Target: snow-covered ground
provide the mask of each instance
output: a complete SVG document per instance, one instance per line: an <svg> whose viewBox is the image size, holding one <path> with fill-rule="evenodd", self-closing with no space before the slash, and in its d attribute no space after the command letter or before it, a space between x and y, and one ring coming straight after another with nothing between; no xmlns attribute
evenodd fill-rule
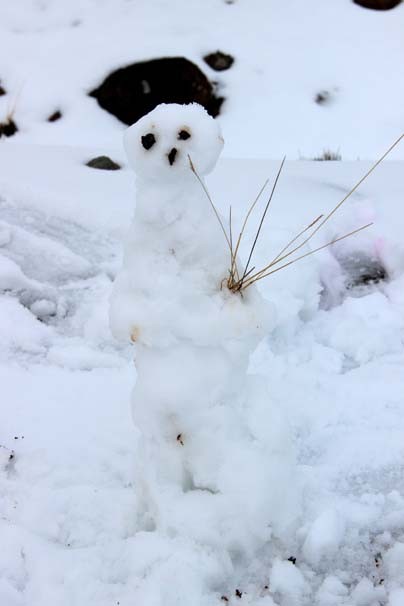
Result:
<svg viewBox="0 0 404 606"><path fill-rule="evenodd" d="M227 98L221 120L228 144L225 154L240 157L267 157L314 158L327 149L340 153L343 159L372 159L402 131L404 88L402 75L404 6L385 12L366 10L349 0L234 0L62 0L21 0L0 3L0 81L9 94L0 98L0 116L15 108L15 120L21 130L16 139L57 144L99 144L120 147L123 125L100 108L86 93L99 84L110 71L136 61L168 56L184 56L198 65L210 79L219 83L219 91ZM201 57L218 49L235 57L235 63L229 71L217 72L208 67ZM65 114L62 120L49 124L46 118L59 109ZM318 105L314 97L325 90L329 101ZM396 150L397 157L404 157L403 150Z"/></svg>
<svg viewBox="0 0 404 606"><path fill-rule="evenodd" d="M219 76L228 98L220 119L226 140L226 155L208 181L211 194L225 216L231 203L235 225L240 225L246 209L266 177L275 178L281 155L313 157L325 148L338 149L344 159L376 159L403 128L403 87L399 75L402 61L404 6L387 13L369 12L346 1L272 2L133 2L41 2L27 1L0 6L0 79L9 94L0 98L1 111L16 103L15 119L22 131L0 145L0 606L152 606L234 604L261 606L403 606L404 600L404 219L403 144L363 185L312 244L312 248L372 220L372 228L263 280L260 291L276 306L277 323L252 359L252 368L267 378L271 401L284 414L295 439L300 500L284 503L294 530L251 557L248 565L219 560L201 545L173 536L137 530L138 493L134 481L137 434L130 416L130 394L136 378L130 349L113 342L107 322L108 296L121 259L121 243L133 212L133 180L119 143L124 127L83 94L112 68L136 59L182 53L206 70L200 55L217 48L236 55L235 67ZM289 238L321 213L330 210L370 166L369 162L287 161L254 260L264 264ZM389 278L376 285L348 287L358 275L357 254L381 264ZM108 172L84 167L86 160L105 151L124 166L122 171ZM330 106L319 106L312 101L317 90L339 88ZM60 106L65 115L61 121L47 124L46 117ZM248 231L241 257L254 233L254 221Z"/></svg>

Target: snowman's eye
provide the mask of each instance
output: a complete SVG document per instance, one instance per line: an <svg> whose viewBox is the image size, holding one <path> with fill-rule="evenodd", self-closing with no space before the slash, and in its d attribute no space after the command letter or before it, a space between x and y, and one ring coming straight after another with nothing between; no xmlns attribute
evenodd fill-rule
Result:
<svg viewBox="0 0 404 606"><path fill-rule="evenodd" d="M156 140L154 134L150 133L147 134L141 137L142 146L147 150L151 149L154 144L155 144Z"/></svg>
<svg viewBox="0 0 404 606"><path fill-rule="evenodd" d="M186 140L190 138L191 136L189 132L187 130L183 129L184 130L179 131L178 136L177 138L180 140Z"/></svg>

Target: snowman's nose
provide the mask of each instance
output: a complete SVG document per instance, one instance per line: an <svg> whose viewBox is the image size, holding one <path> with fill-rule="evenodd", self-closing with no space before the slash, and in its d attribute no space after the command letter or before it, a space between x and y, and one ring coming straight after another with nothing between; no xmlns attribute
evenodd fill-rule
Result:
<svg viewBox="0 0 404 606"><path fill-rule="evenodd" d="M175 160L177 152L177 150L176 148L172 148L168 155L168 159L171 166L172 166Z"/></svg>

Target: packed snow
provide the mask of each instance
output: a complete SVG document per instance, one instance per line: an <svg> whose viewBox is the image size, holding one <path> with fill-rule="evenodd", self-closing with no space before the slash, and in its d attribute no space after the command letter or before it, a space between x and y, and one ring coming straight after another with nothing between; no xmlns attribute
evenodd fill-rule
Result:
<svg viewBox="0 0 404 606"><path fill-rule="evenodd" d="M110 315L112 331L117 338L136 342L135 359L137 378L132 400L134 421L143 438L137 452L137 483L141 490L146 527L165 534L183 537L185 541L200 544L198 551L208 551L221 559L248 563L252 555L266 545L275 529L283 536L294 519L296 497L292 441L282 423L277 407L271 408L266 382L247 374L250 355L274 325L274 308L260 297L253 285L242 295L227 289L229 252L220 223L207 202L204 188L190 167L190 162L200 178L212 170L224 143L218 125L199 105L172 105L160 105L128 130L125 142L128 155L137 175L137 196L134 220L126 240L123 266L114 283ZM238 272L243 271L237 258ZM285 502L294 503L287 509Z"/></svg>
<svg viewBox="0 0 404 606"><path fill-rule="evenodd" d="M227 327L215 320L215 300L206 297L201 308L186 286L206 284L194 273L186 284L176 275L176 309L168 309L170 284L152 284L153 299L136 304L149 331L135 333L137 345L115 339L110 330L110 302L116 278L125 266L133 219L152 223L157 196L134 178L122 145L125 128L85 94L112 69L133 61L170 54L187 56L221 84L226 101L218 121L225 140L224 154L206 181L211 197L227 223L231 204L234 234L238 234L247 210L267 178L271 181L247 227L238 256L244 263L284 152L288 156L252 261L261 268L310 222L333 208L402 131L403 86L400 77L404 7L383 13L367 11L349 2L220 2L142 2L79 0L70 3L26 0L0 6L0 83L8 93L0 98L0 112L14 108L19 133L0 142L0 588L0 606L190 606L233 605L268 606L402 606L404 602L404 343L403 144L397 147L305 248L305 252L370 222L374 225L260 281L234 312ZM163 451L151 446L143 433L154 428L151 403L198 382L190 406L180 408L185 428L173 426L175 445ZM202 214L195 218L192 262L203 264L203 254L214 261L209 270L217 272L224 242L210 204L198 182L192 193ZM234 67L222 74L210 72L200 56L219 47L235 56ZM154 471L173 472L171 483L183 461L195 476L179 489L164 492L159 476L156 489ZM150 257L157 251L146 237L133 261L146 281L151 279ZM120 171L94 170L84 164L102 153L123 165ZM212 390L222 390L224 406L207 414L199 405ZM263 328L250 333L252 318L241 311L256 306L269 315ZM343 162L309 162L325 149L340 152ZM322 89L330 91L331 103L320 106L312 98ZM220 142L207 167L195 157L195 166L204 174L214 163L221 147ZM49 124L45 118L60 107L63 119ZM125 308L115 311L118 327L125 328ZM235 344L230 337L237 328L245 337ZM224 347L235 366L224 368ZM143 336L153 353L142 357ZM164 183L163 192L169 198L172 185ZM146 394L150 407L139 408ZM195 431L196 445L186 438ZM193 342L184 343L188 330Z"/></svg>

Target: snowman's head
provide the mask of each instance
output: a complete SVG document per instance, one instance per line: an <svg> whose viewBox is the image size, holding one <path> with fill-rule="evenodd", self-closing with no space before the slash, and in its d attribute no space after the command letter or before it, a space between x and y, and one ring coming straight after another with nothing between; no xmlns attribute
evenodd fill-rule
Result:
<svg viewBox="0 0 404 606"><path fill-rule="evenodd" d="M142 179L168 181L177 180L191 173L190 158L199 175L207 174L213 169L223 146L223 140L218 123L198 104L194 103L189 105L171 104L161 104L129 128L125 134L124 143L129 162L136 174Z"/></svg>

